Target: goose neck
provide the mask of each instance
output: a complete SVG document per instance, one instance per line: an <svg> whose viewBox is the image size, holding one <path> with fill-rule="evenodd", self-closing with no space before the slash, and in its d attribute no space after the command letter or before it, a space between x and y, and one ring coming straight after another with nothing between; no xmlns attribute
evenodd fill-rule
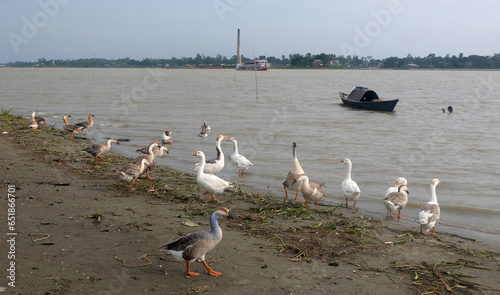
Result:
<svg viewBox="0 0 500 295"><path fill-rule="evenodd" d="M155 144L150 144L150 146L148 148L148 155L151 155L149 156L153 155L153 149L155 146Z"/></svg>
<svg viewBox="0 0 500 295"><path fill-rule="evenodd" d="M239 154L238 148L237 141L233 141L234 145L233 147L233 151L235 154Z"/></svg>
<svg viewBox="0 0 500 295"><path fill-rule="evenodd" d="M200 165L198 169L197 174L199 176L204 174L203 169L204 171L205 165L205 156L206 155L203 154L199 155L201 159L200 161Z"/></svg>
<svg viewBox="0 0 500 295"><path fill-rule="evenodd" d="M347 165L348 169L347 167L346 177L345 175L345 180L351 180L351 175L352 167L351 163L348 162Z"/></svg>
<svg viewBox="0 0 500 295"><path fill-rule="evenodd" d="M436 186L435 184L431 184L431 198L430 203L434 203L437 204Z"/></svg>
<svg viewBox="0 0 500 295"><path fill-rule="evenodd" d="M216 210L211 216L210 220L211 228L211 232L217 235L223 236L222 235L222 231L218 223L219 214Z"/></svg>

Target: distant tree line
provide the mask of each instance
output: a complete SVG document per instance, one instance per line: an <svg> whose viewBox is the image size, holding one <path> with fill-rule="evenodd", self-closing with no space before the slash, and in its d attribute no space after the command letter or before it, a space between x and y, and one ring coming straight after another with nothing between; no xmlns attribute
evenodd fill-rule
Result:
<svg viewBox="0 0 500 295"><path fill-rule="evenodd" d="M403 58L395 57L390 57L382 59L375 59L369 55L365 57L336 55L323 53L314 55L310 53L304 55L296 53L288 56L282 55L281 58L261 56L257 59L267 59L273 68L395 68L399 69L408 68L439 69L500 69L500 53L489 56L470 55L466 57L461 53L453 56L447 55L443 57L430 54L425 57L414 57L410 54ZM111 59L97 58L84 58L69 60L40 58L35 62L16 61L4 64L10 67L79 67L86 68L90 67L131 68L150 67L183 68L227 68L234 67L236 62L236 55L228 58L219 54L214 57L198 54L194 57L188 57L164 59L158 58L146 58L139 60L128 58ZM242 61L250 61L250 58L242 57Z"/></svg>

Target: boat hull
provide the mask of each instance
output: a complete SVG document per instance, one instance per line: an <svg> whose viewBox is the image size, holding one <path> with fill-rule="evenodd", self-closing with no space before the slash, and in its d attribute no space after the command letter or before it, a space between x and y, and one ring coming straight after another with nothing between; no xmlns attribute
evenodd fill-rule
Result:
<svg viewBox="0 0 500 295"><path fill-rule="evenodd" d="M374 110L379 111L394 112L394 110L399 100L400 99L390 100L369 101L367 102L357 101L353 101L348 99L348 94L341 92L339 94L341 99L345 106L361 109Z"/></svg>

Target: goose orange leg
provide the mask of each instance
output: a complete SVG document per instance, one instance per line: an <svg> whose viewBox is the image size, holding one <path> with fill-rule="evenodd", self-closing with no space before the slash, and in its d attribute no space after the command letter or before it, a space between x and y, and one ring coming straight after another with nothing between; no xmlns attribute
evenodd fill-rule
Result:
<svg viewBox="0 0 500 295"><path fill-rule="evenodd" d="M284 185L285 194L285 198L284 200L285 202L288 198L287 189Z"/></svg>
<svg viewBox="0 0 500 295"><path fill-rule="evenodd" d="M398 216L397 217L398 221L403 218L405 217L402 217L401 212L401 210L398 210Z"/></svg>
<svg viewBox="0 0 500 295"><path fill-rule="evenodd" d="M152 177L149 175L149 171L146 172L148 179L149 180L154 179L154 177Z"/></svg>
<svg viewBox="0 0 500 295"><path fill-rule="evenodd" d="M136 187L135 189L134 186L135 181L142 181L139 179L135 179L134 181L133 179L130 190L133 191L135 191Z"/></svg>
<svg viewBox="0 0 500 295"><path fill-rule="evenodd" d="M202 262L202 263L206 268L207 269L207 273L212 276L219 276L223 274L221 272L217 272L211 269L205 261L204 259Z"/></svg>
<svg viewBox="0 0 500 295"><path fill-rule="evenodd" d="M186 275L191 276L199 276L199 273L191 272L190 269L190 262L186 262Z"/></svg>

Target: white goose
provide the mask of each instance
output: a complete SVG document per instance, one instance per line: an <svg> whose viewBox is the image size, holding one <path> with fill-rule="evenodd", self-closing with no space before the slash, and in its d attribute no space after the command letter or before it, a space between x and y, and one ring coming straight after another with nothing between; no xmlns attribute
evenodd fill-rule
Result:
<svg viewBox="0 0 500 295"><path fill-rule="evenodd" d="M351 179L352 164L350 160L346 158L340 161L348 165L348 167L346 175L341 185L343 192L344 195L346 199L346 207L348 207L348 200L354 201L353 207L355 208L356 202L360 195L360 189L356 182Z"/></svg>
<svg viewBox="0 0 500 295"><path fill-rule="evenodd" d="M251 166L253 166L253 162L252 164L244 155L239 154L237 141L235 138L231 138L226 141L233 142L234 146L233 148L233 152L230 156L230 158L233 163L236 167L238 169L239 175L242 175L243 171L245 171Z"/></svg>
<svg viewBox="0 0 500 295"><path fill-rule="evenodd" d="M420 233L425 234L429 234L429 232L432 228L430 235L435 235L435 228L439 221L440 217L440 208L437 200L436 191L436 186L441 182L437 179L433 179L430 186L431 194L431 200L423 205L420 212L418 217L420 225Z"/></svg>
<svg viewBox="0 0 500 295"><path fill-rule="evenodd" d="M299 176L298 174L296 180L302 182L301 189L302 194L305 200L303 204L307 207L308 202L315 203L316 203L316 208L315 206L314 210L318 210L319 203L323 196L323 192L322 188L325 184L325 182L318 183L314 182L309 182L309 177L305 174L300 174Z"/></svg>
<svg viewBox="0 0 500 295"><path fill-rule="evenodd" d="M386 192L385 197L387 197L390 193L399 191L398 190L400 185L406 185L408 184L406 179L403 177L398 177L396 181L394 186L393 187L389 187Z"/></svg>
<svg viewBox="0 0 500 295"><path fill-rule="evenodd" d="M399 221L402 217L401 214L401 210L405 207L408 201L408 189L407 185L400 185L397 192L393 192L384 198L384 204L387 210L386 218L390 217L392 218L394 217L393 213L398 212L397 220L398 219Z"/></svg>
<svg viewBox="0 0 500 295"><path fill-rule="evenodd" d="M199 165L199 168L197 172L197 183L204 188L207 192L211 194L211 198L207 201L215 201L215 194L219 194L223 193L226 189L234 187L231 182L222 179L215 175L205 173L204 170L206 163L205 159L205 155L202 151L198 151L194 153L193 152L192 156L197 156L201 158Z"/></svg>
<svg viewBox="0 0 500 295"><path fill-rule="evenodd" d="M283 184L285 192L285 200L289 199L288 198L288 195L287 190L291 190L296 192L296 196L294 200L292 201L298 201L298 193L301 188L302 182L297 182L296 180L296 176L300 174L305 174L305 173L300 164L297 157L296 149L297 147L296 142L293 142L292 147L292 153L294 160L294 164L293 169L289 171L285 180L282 184Z"/></svg>
<svg viewBox="0 0 500 295"><path fill-rule="evenodd" d="M215 174L222 170L224 168L225 162L224 157L224 153L222 152L221 145L222 140L226 138L227 137L223 135L219 135L216 140L217 140L216 146L217 156L218 157L211 159L205 161L206 165L204 165L204 172L207 173L211 174ZM198 171L200 168L200 163L196 163L194 167L193 168L194 171Z"/></svg>

